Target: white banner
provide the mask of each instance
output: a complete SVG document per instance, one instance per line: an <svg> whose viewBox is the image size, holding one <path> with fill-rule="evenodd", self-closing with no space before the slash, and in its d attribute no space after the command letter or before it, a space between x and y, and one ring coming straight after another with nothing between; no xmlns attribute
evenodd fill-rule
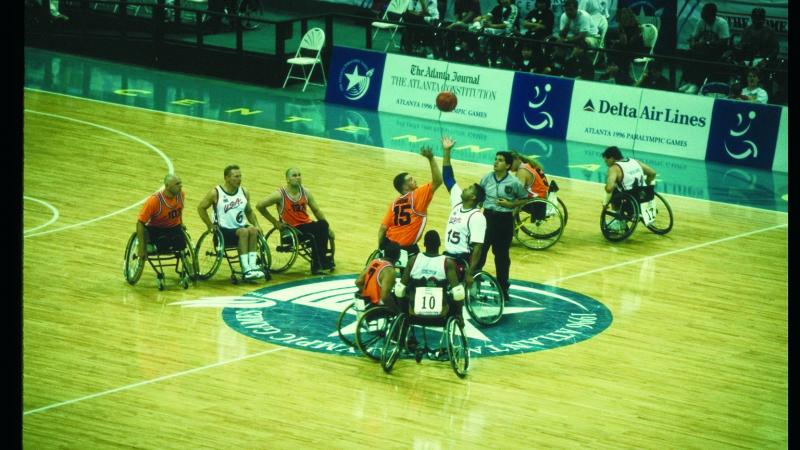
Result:
<svg viewBox="0 0 800 450"><path fill-rule="evenodd" d="M709 128L714 102L712 98L680 94L615 85L602 85L601 89L597 83L576 80L573 91L567 140L608 146L615 145L621 148L692 159L705 159Z"/></svg>
<svg viewBox="0 0 800 450"><path fill-rule="evenodd" d="M782 107L780 126L777 139L772 169L774 171L788 173L788 111L788 107Z"/></svg>
<svg viewBox="0 0 800 450"><path fill-rule="evenodd" d="M387 54L378 110L420 118L505 130L514 72L412 57L395 54ZM435 105L436 96L444 90L453 91L457 97L457 107L453 112L441 113Z"/></svg>

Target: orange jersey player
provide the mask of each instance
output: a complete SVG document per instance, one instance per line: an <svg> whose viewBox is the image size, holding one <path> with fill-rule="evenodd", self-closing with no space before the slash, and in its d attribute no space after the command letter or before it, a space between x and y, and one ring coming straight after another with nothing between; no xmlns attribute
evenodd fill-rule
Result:
<svg viewBox="0 0 800 450"><path fill-rule="evenodd" d="M398 174L394 179L394 187L401 194L390 205L382 221L379 231L379 247L384 248L384 238L395 243L411 254L419 253L419 248L416 243L421 236L425 226L427 217L427 209L432 199L434 193L443 182L441 172L433 156L432 149L426 146L421 149L420 153L429 160L432 182L419 186L415 178L406 172Z"/></svg>

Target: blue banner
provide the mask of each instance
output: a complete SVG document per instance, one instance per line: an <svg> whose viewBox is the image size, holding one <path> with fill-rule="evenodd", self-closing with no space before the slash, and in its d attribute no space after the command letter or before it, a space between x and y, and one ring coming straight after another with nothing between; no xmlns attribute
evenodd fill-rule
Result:
<svg viewBox="0 0 800 450"><path fill-rule="evenodd" d="M329 69L330 79L327 85L325 101L364 109L377 110L379 101L386 57L385 53L334 46Z"/></svg>
<svg viewBox="0 0 800 450"><path fill-rule="evenodd" d="M781 108L776 106L746 102L717 99L714 104L706 154L706 160L721 162L727 164L741 165L771 170L775 153L777 137L781 116Z"/></svg>
<svg viewBox="0 0 800 450"><path fill-rule="evenodd" d="M525 134L530 134L555 138L562 140L566 138L574 80L557 77L524 73L515 73L508 115L507 130Z"/></svg>

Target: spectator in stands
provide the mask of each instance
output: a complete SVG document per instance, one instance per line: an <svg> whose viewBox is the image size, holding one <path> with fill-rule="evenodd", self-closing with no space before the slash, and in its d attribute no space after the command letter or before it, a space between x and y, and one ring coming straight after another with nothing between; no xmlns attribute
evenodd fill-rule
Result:
<svg viewBox="0 0 800 450"><path fill-rule="evenodd" d="M582 10L578 9L577 0L566 0L564 3L564 11L560 18L558 37L557 42L564 44L573 44L578 41L585 41L590 49L598 47L598 33L596 25L589 14ZM560 73L567 57L572 53L571 47L563 46L559 46L555 51L552 57L554 69Z"/></svg>
<svg viewBox="0 0 800 450"><path fill-rule="evenodd" d="M223 15L226 14L233 15L238 14L238 0L208 0L207 10L211 12L217 13L219 14L209 14L207 21L205 25L209 33L218 33L221 28Z"/></svg>
<svg viewBox="0 0 800 450"><path fill-rule="evenodd" d="M606 48L616 50L623 53L612 52L608 53L607 73L600 78L613 78L616 84L628 85L632 85L634 82L630 74L630 67L633 60L636 56L635 53L645 51L645 46L640 25L637 17L630 8L620 8L617 12L616 17L619 27L615 32L610 33L606 38Z"/></svg>
<svg viewBox="0 0 800 450"><path fill-rule="evenodd" d="M638 87L668 91L674 91L672 84L663 74L663 67L661 63L654 60L647 65L647 69L638 84Z"/></svg>
<svg viewBox="0 0 800 450"><path fill-rule="evenodd" d="M547 59L543 57L535 58L534 57L533 45L524 42L520 47L520 51L518 52L513 65L513 70L530 73L535 73L550 74L552 70L548 63Z"/></svg>
<svg viewBox="0 0 800 450"><path fill-rule="evenodd" d="M505 36L514 32L518 27L518 7L510 0L497 0L497 5L489 13L477 17L474 21L481 24L481 28L485 34L492 36ZM489 39L483 39L483 44L490 65L502 65L504 57L510 59L511 54L504 54L504 50L512 51L513 47L512 43L505 44L505 41L493 37Z"/></svg>
<svg viewBox="0 0 800 450"><path fill-rule="evenodd" d="M405 53L410 54L418 53L432 57L433 35L433 27L438 25L440 18L437 2L436 0L411 0L407 9L403 16L404 23L410 24L405 27L401 41L401 45Z"/></svg>
<svg viewBox="0 0 800 450"><path fill-rule="evenodd" d="M726 20L717 16L717 6L713 3L706 3L701 10L701 19L689 41L690 48L689 53L690 58L697 61L690 61L684 69L683 83L678 91L692 94L696 93L700 85L709 74L710 70L704 70L700 62L712 62L719 61L729 46L730 36L729 26Z"/></svg>
<svg viewBox="0 0 800 450"><path fill-rule="evenodd" d="M561 14L559 29L559 41L565 43L574 43L579 40L584 40L587 44L589 48L596 48L598 44L598 31L596 26L590 15L585 11L578 9L577 0L566 0L564 3L564 13Z"/></svg>
<svg viewBox="0 0 800 450"><path fill-rule="evenodd" d="M594 79L594 71L593 56L587 52L587 45L584 40L575 42L571 53L566 57L562 66L561 75L565 77L593 81Z"/></svg>
<svg viewBox="0 0 800 450"><path fill-rule="evenodd" d="M541 42L527 43L531 48L532 56L538 65L540 69L550 66L548 62L550 50L543 43L553 37L554 15L551 9L551 0L536 0L534 9L529 12L522 20L520 30L523 37L534 39ZM537 69L537 72L546 73L541 71Z"/></svg>
<svg viewBox="0 0 800 450"><path fill-rule="evenodd" d="M751 24L743 30L740 42L733 48L732 57L733 61L737 63L743 63L749 66L758 66L762 61L774 59L778 54L779 47L777 37L775 32L772 28L765 26L766 20L766 11L762 8L754 8L751 13Z"/></svg>
<svg viewBox="0 0 800 450"><path fill-rule="evenodd" d="M454 60L459 57L456 54L461 52L464 47L475 48L477 43L477 37L466 34L465 32L473 22L476 17L480 16L480 0L455 0L454 7L454 21L449 23L445 27L445 31L441 43L440 54L449 59ZM466 40L469 41L466 45L461 42ZM461 61L464 62L474 62L472 61Z"/></svg>
<svg viewBox="0 0 800 450"><path fill-rule="evenodd" d="M747 73L746 82L747 84L741 89L741 95L744 100L763 104L767 104L768 100L768 95L765 89L760 86L760 75L758 69L752 68Z"/></svg>

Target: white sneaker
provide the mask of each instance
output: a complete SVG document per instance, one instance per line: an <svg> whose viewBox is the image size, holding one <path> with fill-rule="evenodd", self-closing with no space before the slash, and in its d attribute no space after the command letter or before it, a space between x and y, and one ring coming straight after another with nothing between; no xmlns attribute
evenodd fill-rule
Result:
<svg viewBox="0 0 800 450"><path fill-rule="evenodd" d="M263 277L264 277L264 275L262 271L257 269L253 269L246 272L244 276L246 280L250 280L257 279Z"/></svg>

